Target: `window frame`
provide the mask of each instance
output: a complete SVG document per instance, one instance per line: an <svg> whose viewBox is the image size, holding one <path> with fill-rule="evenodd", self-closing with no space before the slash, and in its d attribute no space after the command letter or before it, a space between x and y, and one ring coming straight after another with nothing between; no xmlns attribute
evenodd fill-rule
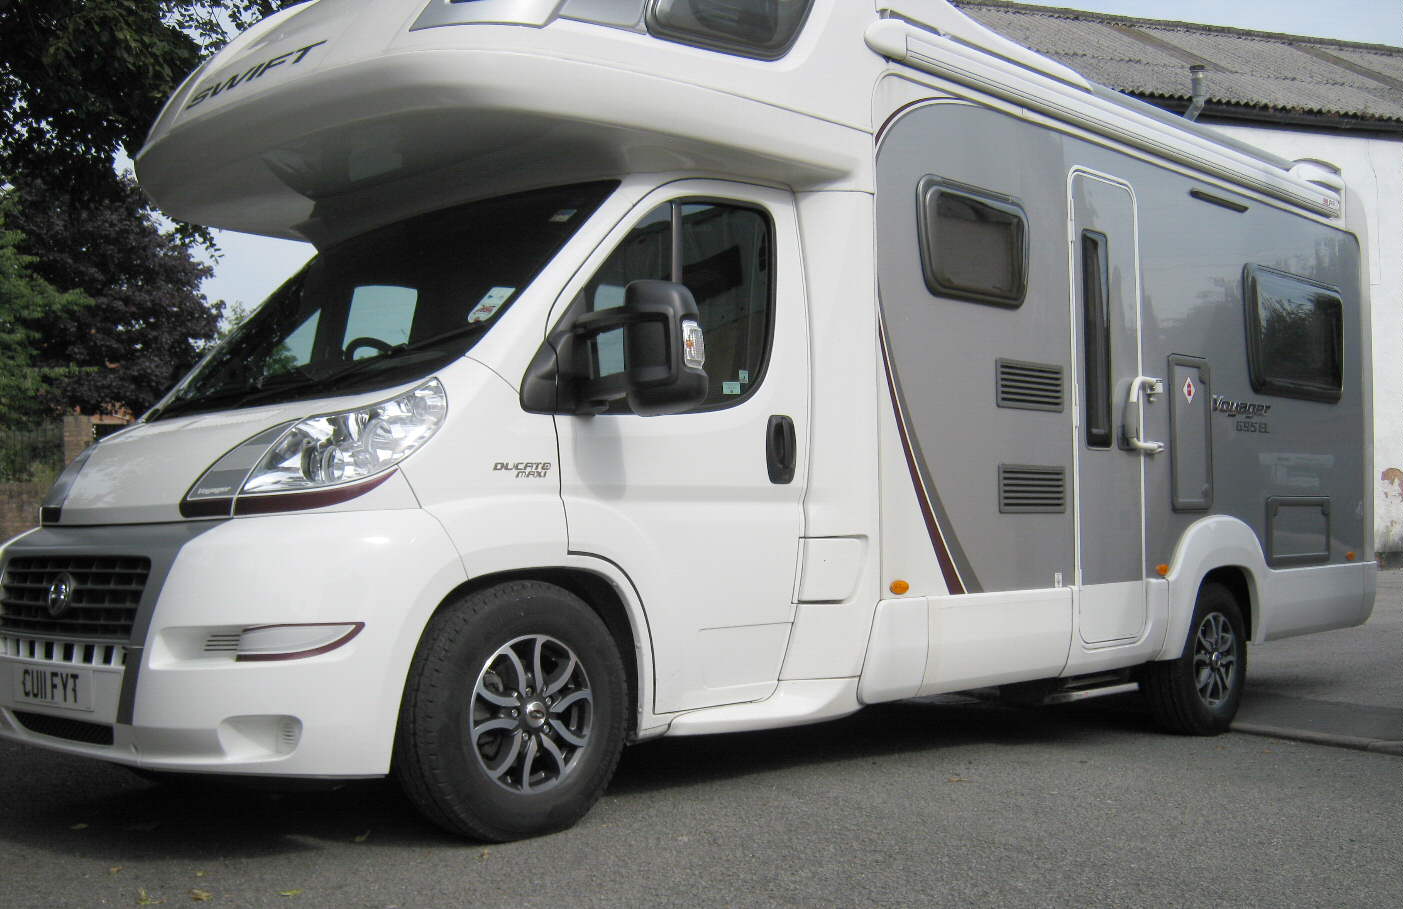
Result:
<svg viewBox="0 0 1403 909"><path fill-rule="evenodd" d="M1006 309L1019 309L1026 300L1029 284L1030 252L1030 225L1026 210L1015 198L934 175L926 175L918 184L917 211L919 253L927 291L935 296L995 306ZM932 214L938 195L946 194L974 201L980 205L1016 218L1020 226L1020 247L1015 257L1018 270L1015 290L1007 295L945 282L938 268L936 255L939 232Z"/></svg>
<svg viewBox="0 0 1403 909"><path fill-rule="evenodd" d="M770 266L766 283L767 315L763 355L750 384L740 395L722 399L713 404L703 404L675 416L714 412L735 407L752 397L763 384L768 373L774 350L775 331L778 318L778 242L776 220L768 206L752 200L705 194L685 194L650 202L642 212L631 219L622 235L599 262L579 289L581 314L595 311L584 293L598 273L648 215L663 205L671 206L671 272L674 283L681 284L682 258L684 249L681 231L682 210L685 205L715 205L756 212L763 220L766 228L766 245ZM621 410L610 409L596 416L637 416L625 407Z"/></svg>
<svg viewBox="0 0 1403 909"><path fill-rule="evenodd" d="M1338 288L1301 276L1266 266L1249 263L1243 267L1242 292L1244 307L1249 382L1255 392L1283 397L1334 404L1342 400L1344 384L1344 295ZM1339 320L1334 323L1334 350L1336 382L1330 385L1281 377L1271 374L1264 345L1264 327L1262 323L1258 277L1262 273L1332 296L1335 302Z"/></svg>
<svg viewBox="0 0 1403 909"><path fill-rule="evenodd" d="M807 5L792 34L784 44L771 50L738 40L731 41L720 35L693 31L665 24L658 17L657 8L662 0L647 0L643 20L648 34L656 38L706 50L768 62L780 60L790 52L806 28L816 0L805 0Z"/></svg>

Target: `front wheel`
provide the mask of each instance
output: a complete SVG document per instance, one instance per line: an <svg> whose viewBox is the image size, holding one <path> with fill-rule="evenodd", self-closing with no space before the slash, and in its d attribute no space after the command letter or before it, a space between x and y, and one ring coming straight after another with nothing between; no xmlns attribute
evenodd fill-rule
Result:
<svg viewBox="0 0 1403 909"><path fill-rule="evenodd" d="M1183 654L1178 659L1152 663L1145 667L1141 685L1157 722L1171 732L1196 735L1215 735L1227 731L1238 709L1244 688L1247 665L1245 625L1236 598L1227 588L1215 583L1207 583L1200 590Z"/></svg>
<svg viewBox="0 0 1403 909"><path fill-rule="evenodd" d="M617 764L625 736L626 687L624 670L612 637L600 618L581 599L552 584L517 580L479 591L443 607L427 627L407 680L395 748L396 773L409 797L427 818L451 832L485 841L504 841L553 832L573 825L600 797Z"/></svg>

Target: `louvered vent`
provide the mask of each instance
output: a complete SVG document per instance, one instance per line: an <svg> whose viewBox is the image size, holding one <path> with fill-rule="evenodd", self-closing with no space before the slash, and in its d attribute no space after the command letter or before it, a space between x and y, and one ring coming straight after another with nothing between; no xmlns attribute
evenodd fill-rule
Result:
<svg viewBox="0 0 1403 909"><path fill-rule="evenodd" d="M1039 466L1001 464L998 469L999 509L1001 513L1064 513L1066 509L1066 473L1064 468Z"/></svg>
<svg viewBox="0 0 1403 909"><path fill-rule="evenodd" d="M1002 359L996 361L997 406L1001 408L1023 409L1059 412L1064 409L1063 381L1063 370L1061 366Z"/></svg>

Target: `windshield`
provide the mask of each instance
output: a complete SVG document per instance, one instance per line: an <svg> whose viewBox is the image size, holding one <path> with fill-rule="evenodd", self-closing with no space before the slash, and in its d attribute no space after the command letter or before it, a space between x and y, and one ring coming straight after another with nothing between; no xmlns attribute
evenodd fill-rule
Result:
<svg viewBox="0 0 1403 909"><path fill-rule="evenodd" d="M412 218L328 248L288 281L204 360L148 415L148 419L385 388L428 375L469 350L489 329L617 184L608 182L554 188L472 203Z"/></svg>

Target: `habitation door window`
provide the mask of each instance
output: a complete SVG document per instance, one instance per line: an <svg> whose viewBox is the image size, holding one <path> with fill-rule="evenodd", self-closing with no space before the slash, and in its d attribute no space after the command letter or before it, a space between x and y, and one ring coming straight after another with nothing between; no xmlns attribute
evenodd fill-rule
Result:
<svg viewBox="0 0 1403 909"><path fill-rule="evenodd" d="M1342 393L1343 331L1342 297L1337 289L1304 278L1259 265L1247 265L1244 272L1249 369L1252 387L1257 392L1328 402L1338 401Z"/></svg>
<svg viewBox="0 0 1403 909"><path fill-rule="evenodd" d="M1083 231L1081 238L1084 373L1084 420L1087 446L1107 449L1112 443L1111 366L1111 343L1107 238L1099 232Z"/></svg>
<svg viewBox="0 0 1403 909"><path fill-rule="evenodd" d="M677 200L655 208L634 227L582 290L577 302L587 313L622 305L627 285L635 280L652 279L679 281L691 291L698 307L707 353L705 368L709 379L708 396L698 411L727 407L748 396L762 378L770 344L774 296L772 230L768 216L757 208L711 200ZM617 374L625 368L621 329L601 334L591 342L590 358L595 379ZM626 401L614 401L607 413L628 413Z"/></svg>

